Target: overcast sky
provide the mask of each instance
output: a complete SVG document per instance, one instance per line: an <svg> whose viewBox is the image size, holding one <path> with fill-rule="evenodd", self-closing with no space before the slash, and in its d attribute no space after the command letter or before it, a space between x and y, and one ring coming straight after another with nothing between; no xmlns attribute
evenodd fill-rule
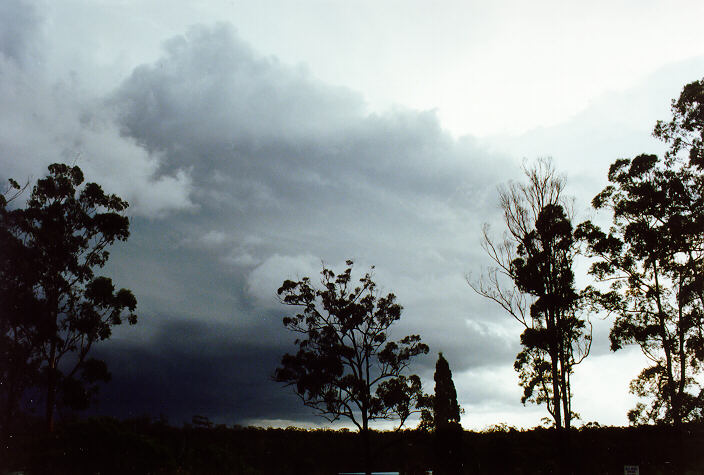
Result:
<svg viewBox="0 0 704 475"><path fill-rule="evenodd" d="M321 260L338 270L352 257L361 271L374 264L377 284L396 294L405 311L393 334L420 333L432 352L414 365L429 392L437 353L442 350L451 365L466 428L478 429L500 422L531 428L547 414L543 407L520 405L521 392L512 364L519 347L519 324L471 291L465 276L479 276L487 261L479 246L481 226L485 221L501 232L496 186L521 177L521 161L549 155L568 181L568 191L576 197L578 218L592 217L587 203L604 186L608 164L619 158L663 149L650 135L656 120L668 118L670 102L686 83L704 77L704 3L697 1L400 1L78 0L0 1L0 178L37 179L55 161L77 163L89 179L130 201L131 240L115 246L106 272L138 297L140 321L136 327L122 328L96 350L107 359L114 380L102 389L99 411L122 416L163 413L175 424L201 413L218 422L262 425L321 424L294 394L269 380L282 354L295 349L280 320L290 311L276 302L275 291L285 279L319 274ZM608 352L608 322L593 316L595 330L592 354L575 372L573 405L584 420L623 426L634 401L626 389L644 364L637 348Z"/></svg>

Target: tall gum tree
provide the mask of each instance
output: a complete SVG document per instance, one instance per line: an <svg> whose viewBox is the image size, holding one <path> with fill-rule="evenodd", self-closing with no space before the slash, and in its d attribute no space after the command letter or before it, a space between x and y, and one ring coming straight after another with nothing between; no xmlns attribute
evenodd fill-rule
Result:
<svg viewBox="0 0 704 475"><path fill-rule="evenodd" d="M474 291L498 304L524 328L520 338L523 349L517 356L514 366L524 391L522 401L545 405L557 429L570 429L574 413L572 407L571 376L575 367L588 355L591 343L591 324L581 316L582 300L574 288L573 261L578 249L572 235L572 224L565 210L571 205L563 196L565 179L557 175L550 161L542 158L533 167L524 169L528 184L511 183L499 193L506 231L502 240L491 239L488 226L484 227L482 246L493 262L478 282L467 281Z"/></svg>
<svg viewBox="0 0 704 475"><path fill-rule="evenodd" d="M25 298L3 300L3 338L12 342L25 352L23 363L35 368L39 378L35 381L44 396L46 426L49 431L53 430L56 405L61 404L77 410L87 407L99 381L109 379L106 363L88 356L94 343L109 338L112 326L121 324L125 319L131 324L136 323L136 299L128 289L116 290L109 277L95 275L95 270L104 266L109 258L108 247L116 241L125 241L129 235L129 220L122 214L129 204L117 196L107 194L96 183L86 183L79 167L52 163L47 177L38 180L25 207L10 210L3 206L1 223L3 239L13 243L16 261L21 260L23 265L1 273L3 290L13 289Z"/></svg>
<svg viewBox="0 0 704 475"><path fill-rule="evenodd" d="M657 123L653 134L670 146L663 159L646 153L631 159L619 159L612 164L608 173L609 184L592 202L594 208L611 211L613 225L605 231L588 221L578 226L578 234L588 245L589 254L595 259L590 272L598 279L611 285L606 289L594 290L593 294L600 305L615 316L610 336L612 351L636 343L651 363L630 384L631 393L645 399L627 414L631 424L666 422L679 429L683 422L703 418L704 392L696 377L701 373L704 356L704 173L704 152L702 146L704 135L704 80L686 84L678 100L672 100L672 121Z"/></svg>
<svg viewBox="0 0 704 475"><path fill-rule="evenodd" d="M0 196L0 402L2 409L0 420L0 434L6 437L16 421L16 416L20 408L20 401L25 390L36 382L37 370L37 360L17 329L22 316L35 311L32 307L36 306L38 302L31 288L23 284L24 278L32 273L31 264L24 254L25 249L21 241L11 231L8 218L10 214L7 206L20 196L29 184L22 187L11 178L7 187ZM0 444L4 438L0 437Z"/></svg>

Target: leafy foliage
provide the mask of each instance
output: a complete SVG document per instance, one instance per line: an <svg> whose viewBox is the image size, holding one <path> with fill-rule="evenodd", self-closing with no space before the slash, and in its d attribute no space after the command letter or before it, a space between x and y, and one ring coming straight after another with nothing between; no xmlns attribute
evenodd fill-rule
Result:
<svg viewBox="0 0 704 475"><path fill-rule="evenodd" d="M662 121L657 122L653 135L670 145L670 149L665 153L665 158L669 161L684 158L679 154L684 151L689 161L688 165L700 170L704 168L704 78L685 85L677 100L673 100L671 106L672 118L670 122L666 123Z"/></svg>
<svg viewBox="0 0 704 475"><path fill-rule="evenodd" d="M535 229L528 233L519 244L516 257L511 264L514 281L519 290L536 298L530 306L531 326L526 328L521 336L521 343L524 349L518 354L514 367L519 372L524 392L521 402L532 401L546 404L550 413L558 420L559 404L567 427L572 416L570 386L570 379L575 361L575 350L581 351L579 358L583 358L588 350L577 347L590 344L590 336L586 331L586 322L575 314L579 304L579 296L575 290L572 263L575 244L572 235L572 226L560 204L547 204L540 211L535 222Z"/></svg>
<svg viewBox="0 0 704 475"><path fill-rule="evenodd" d="M610 167L608 177L611 184L593 199L593 206L598 209L605 208L613 212L613 225L607 232L590 222L581 223L578 235L587 242L590 254L598 259L592 266L591 275L610 283L610 289L593 293L598 303L616 316L610 335L612 351L629 344L637 344L652 363L631 383L630 392L649 399L649 403L639 403L629 414L630 423L665 422L678 426L683 422L701 417L704 404L704 392L694 376L700 373L704 356L704 178L702 174L702 146L704 82L698 81L686 86L672 108L673 118L669 124L658 122L654 134L669 144L670 148L662 160L654 155L640 155L632 159L617 160Z"/></svg>
<svg viewBox="0 0 704 475"><path fill-rule="evenodd" d="M524 391L522 402L545 404L557 427L569 428L573 414L571 403L572 397L570 379L574 369L589 353L591 342L591 326L580 315L584 301L574 287L573 261L578 249L572 234L572 225L564 207L569 205L563 197L564 180L556 174L549 161L539 161L536 166L525 170L529 184L513 184L499 193L507 230L503 241L497 242L490 238L485 226L483 247L495 264L479 283L469 282L471 287L479 294L496 302L525 328L521 336L522 351L517 355L514 366Z"/></svg>
<svg viewBox="0 0 704 475"><path fill-rule="evenodd" d="M431 400L433 412L432 419L434 430L434 456L433 473L444 474L450 474L461 473L463 464L462 437L463 429L459 423L461 410L457 400L456 390L452 378L452 374L447 361L441 353L439 353L434 376L435 384L435 390Z"/></svg>
<svg viewBox="0 0 704 475"><path fill-rule="evenodd" d="M25 187L21 187L16 181L10 180L9 185L0 198L0 402L2 410L1 426L7 430L17 413L23 390L35 382L38 371L38 363L32 354L32 350L13 334L13 329L23 312L36 310L38 303L31 289L23 285L20 276L28 274L32 270L23 254L24 248L22 243L10 230L8 224L9 219L8 204L18 198Z"/></svg>
<svg viewBox="0 0 704 475"><path fill-rule="evenodd" d="M435 427L439 429L446 426L455 425L459 425L461 409L457 401L457 396L455 387L452 378L452 374L447 361L441 353L439 354L434 375L435 385L435 390L433 400L433 417Z"/></svg>
<svg viewBox="0 0 704 475"><path fill-rule="evenodd" d="M322 416L332 421L345 417L362 431L367 431L369 420L399 418L401 425L417 408L418 400L422 395L420 378L416 375L403 375L413 357L429 352L418 335L407 336L396 342L387 340L390 326L400 318L402 308L397 302L394 294L380 295L370 273L366 273L355 287L352 282L353 261L347 260L347 270L338 275L324 267L321 273L321 287L315 287L307 276L299 281L286 280L278 290L282 303L300 308L300 313L283 318L284 326L301 336L294 342L298 347L297 354L285 354L275 372L275 380L292 386L306 405L315 409Z"/></svg>
<svg viewBox="0 0 704 475"><path fill-rule="evenodd" d="M129 205L117 196L105 194L99 185L92 183L83 184L84 178L80 167L61 164L52 164L46 177L37 181L25 208L8 210L3 199L0 227L3 243L10 245L11 253L3 254L0 287L3 293L2 308L2 337L13 345L13 358L6 366L11 369L32 369L32 384L42 386L46 401L46 416L48 427L52 427L56 402L73 409L86 408L97 388L96 383L110 378L105 363L88 357L93 343L109 338L112 326L121 324L125 318L131 324L136 323L136 299L128 289L116 290L110 278L95 275L95 269L103 267L109 258L108 247L116 241L125 241L129 235L129 220L122 213ZM15 399L21 392L21 387L8 388Z"/></svg>
<svg viewBox="0 0 704 475"><path fill-rule="evenodd" d="M256 427L175 427L143 418L120 421L105 417L62 424L53 435L40 437L14 437L0 464L7 472L49 473L56 474L96 473L121 475L126 473L257 474L303 473L312 475L357 472L365 470L356 450L356 435L347 431L260 428ZM704 441L704 425L688 423L683 448L677 446L677 434L671 427L655 426L629 427L584 427L572 432L573 441L572 458L577 473L622 473L624 463L638 465L643 473L699 473L704 462L701 446ZM479 432L465 431L461 433L460 460L462 466L450 474L557 473L560 451L551 432L542 428L519 430L499 423L495 428ZM408 473L424 473L430 468L437 473L434 457L435 434L422 431L403 430L399 432L371 432L371 444L380 454L374 464L375 470Z"/></svg>

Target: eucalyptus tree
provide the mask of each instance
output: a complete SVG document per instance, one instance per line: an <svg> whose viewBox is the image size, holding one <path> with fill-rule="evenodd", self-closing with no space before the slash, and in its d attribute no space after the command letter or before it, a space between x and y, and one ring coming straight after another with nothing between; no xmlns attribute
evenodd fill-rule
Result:
<svg viewBox="0 0 704 475"><path fill-rule="evenodd" d="M22 243L10 230L11 214L8 209L8 205L18 198L27 186L22 187L14 180L10 179L7 187L0 197L0 403L1 407L0 426L0 434L7 435L10 430L19 408L19 404L23 393L37 378L37 362L31 351L15 330L20 315L24 314L38 303L30 288L22 284L21 276L25 276L31 271Z"/></svg>
<svg viewBox="0 0 704 475"><path fill-rule="evenodd" d="M283 326L300 336L294 341L299 350L294 354L285 354L274 374L274 379L293 388L305 405L312 408L321 416L332 422L343 418L352 422L358 429L363 440L367 470L370 462L369 423L375 420L398 419L400 428L411 413L418 411L424 399L419 376L405 374L412 358L429 352L428 346L422 343L419 335L409 335L398 341L388 341L390 328L401 316L402 307L397 303L394 294L381 295L369 271L355 284L352 277L353 261L348 260L346 270L337 275L330 269L322 266L320 286L316 286L308 276L298 281L286 280L277 291L283 304L299 308L297 314L283 318Z"/></svg>
<svg viewBox="0 0 704 475"><path fill-rule="evenodd" d="M704 151L702 144L704 125L704 79L685 86L678 100L672 102L673 118L669 123L658 121L653 134L670 146L663 159L646 153L632 159L619 159L612 164L608 173L609 184L592 202L595 209L607 209L612 213L613 224L606 232L590 222L580 223L578 235L587 242L590 255L596 259L590 271L599 280L611 283L607 289L595 290L594 294L603 308L616 315L610 335L612 351L636 343L651 363L630 384L631 392L643 398L628 415L630 423L664 422L680 427L683 422L701 418L704 405L704 392L696 377L701 371L704 360L704 173Z"/></svg>
<svg viewBox="0 0 704 475"><path fill-rule="evenodd" d="M83 409L88 405L99 381L109 379L106 363L88 356L93 344L110 336L112 326L121 324L125 318L131 324L136 323L136 299L128 289L116 290L110 278L95 275L95 271L105 265L109 257L108 247L116 241L125 241L129 235L129 220L123 213L129 204L117 196L107 194L96 183L86 183L79 167L53 163L49 168L49 175L37 181L24 208L8 209L3 202L1 226L2 240L12 245L12 256L4 255L0 286L6 298L13 291L14 297L2 299L3 338L14 344L14 365L34 368L39 378L34 381L44 396L47 430L53 430L55 407L60 404L76 409Z"/></svg>
<svg viewBox="0 0 704 475"><path fill-rule="evenodd" d="M499 193L506 231L502 240L492 239L485 224L482 245L493 264L477 283L467 280L475 292L497 303L524 328L520 338L523 349L517 356L514 366L524 391L521 402L544 404L558 429L569 429L574 412L572 406L571 376L575 367L588 355L591 344L591 325L582 316L582 298L574 287L573 261L579 249L573 237L571 221L564 209L570 209L570 203L564 196L565 179L556 174L550 160L539 160L535 166L523 169L529 182L525 184L512 183Z"/></svg>

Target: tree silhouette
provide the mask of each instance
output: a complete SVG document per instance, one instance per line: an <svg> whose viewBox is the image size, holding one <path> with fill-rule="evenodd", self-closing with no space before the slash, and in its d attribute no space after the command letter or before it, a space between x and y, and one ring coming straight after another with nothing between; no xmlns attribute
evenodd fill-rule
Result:
<svg viewBox="0 0 704 475"><path fill-rule="evenodd" d="M38 382L45 397L45 417L48 430L53 430L55 408L58 403L77 410L87 407L99 381L110 378L105 362L88 357L93 344L110 336L112 326L121 324L125 316L130 324L136 323L136 300L130 291L125 289L116 290L110 278L95 275L95 269L103 267L109 258L108 247L117 240L124 241L129 237L129 220L120 213L129 205L115 195L107 195L95 182L83 185L84 177L79 167L62 164L52 164L46 177L37 181L25 208L9 210L2 206L2 239L12 245L13 257L4 256L1 273L3 296L10 290L17 292L20 298L4 298L1 304L3 339L14 344L14 367L34 367L41 378Z"/></svg>
<svg viewBox="0 0 704 475"><path fill-rule="evenodd" d="M572 408L571 375L575 368L589 353L591 342L591 326L579 315L582 301L574 288L573 261L578 249L573 239L571 222L564 210L568 203L563 199L564 179L557 176L550 162L541 159L534 168L524 168L529 184L511 184L500 192L500 200L507 229L503 240L498 242L491 239L485 225L482 246L495 264L479 282L467 281L477 293L496 302L525 328L521 336L522 351L518 354L514 365L524 391L522 402L545 404L558 429L569 429L574 414Z"/></svg>
<svg viewBox="0 0 704 475"><path fill-rule="evenodd" d="M433 418L436 429L443 428L447 426L459 424L460 418L460 407L457 401L457 397L451 371L448 362L440 351L438 358L434 375L435 387L433 402Z"/></svg>
<svg viewBox="0 0 704 475"><path fill-rule="evenodd" d="M514 366L520 373L524 391L523 401L533 398L537 401L552 395L544 400L557 422L562 412L565 428L569 429L572 415L570 379L574 362L574 343L585 337L585 321L577 317L575 312L579 297L574 288L574 275L572 271L572 255L574 248L571 225L560 205L548 204L541 209L535 223L535 229L526 235L518 247L518 256L512 263L514 281L518 289L536 298L529 308L533 325L525 329L520 339L524 349L518 356ZM549 363L542 358L546 353L549 357Z"/></svg>
<svg viewBox="0 0 704 475"><path fill-rule="evenodd" d="M462 435L463 431L459 423L461 410L457 400L456 392L448 362L440 352L439 354L434 375L435 385L434 395L432 399L434 428L435 428L434 446L435 450L435 466L434 473L445 474L461 473L462 469Z"/></svg>
<svg viewBox="0 0 704 475"><path fill-rule="evenodd" d="M38 302L31 287L25 286L20 276L29 275L32 270L31 265L26 258L22 241L10 231L9 221L8 204L16 199L26 187L22 187L15 181L10 178L8 187L0 197L0 402L2 409L2 416L0 420L0 433L7 435L19 407L20 400L26 388L36 382L38 371L38 363L31 349L14 329L25 314L34 312Z"/></svg>
<svg viewBox="0 0 704 475"><path fill-rule="evenodd" d="M394 294L380 295L370 273L365 274L356 286L352 283L352 260L347 260L347 270L338 275L324 266L321 273L321 287L315 287L307 276L299 281L286 280L278 291L282 303L299 308L301 313L283 318L284 326L301 336L294 342L298 347L297 354L285 354L274 374L274 379L294 388L306 406L314 408L318 414L331 422L343 418L350 420L358 429L363 439L367 471L370 463L369 421L383 419L399 419L401 427L410 414L418 409L422 395L420 378L416 375L403 375L413 357L429 352L418 335L407 336L397 342L387 341L390 327L395 322L400 319L402 307L398 305Z"/></svg>
<svg viewBox="0 0 704 475"><path fill-rule="evenodd" d="M704 169L704 78L685 85L677 100L673 99L671 105L672 119L668 122L658 121L654 130L653 135L669 145L665 158L667 164L679 163L686 167L694 167L699 170Z"/></svg>
<svg viewBox="0 0 704 475"><path fill-rule="evenodd" d="M631 392L648 400L639 403L628 414L630 423L667 422L679 428L684 421L702 418L704 406L704 391L695 376L700 373L704 359L704 203L704 153L702 149L702 136L704 129L704 81L695 81L684 88L678 100L672 103L673 120L669 123L657 122L654 135L671 145L664 159L645 154L634 158L617 160L610 167L608 177L610 183L592 202L596 209L606 208L613 213L613 225L606 233L589 221L578 226L579 235L587 242L590 255L598 259L591 267L591 275L611 283L609 290L593 291L597 303L616 316L610 335L612 351L636 343L651 362L630 385Z"/></svg>

